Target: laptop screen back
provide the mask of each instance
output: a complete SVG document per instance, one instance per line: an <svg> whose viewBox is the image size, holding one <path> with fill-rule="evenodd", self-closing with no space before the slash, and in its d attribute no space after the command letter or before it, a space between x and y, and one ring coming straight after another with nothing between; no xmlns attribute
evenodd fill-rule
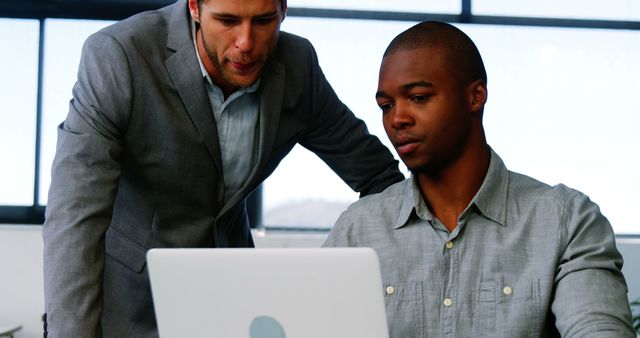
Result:
<svg viewBox="0 0 640 338"><path fill-rule="evenodd" d="M368 248L315 248L311 249L151 249L147 256L155 309L161 338L186 337L258 338L358 338L387 338L388 334L379 264L375 252Z"/></svg>

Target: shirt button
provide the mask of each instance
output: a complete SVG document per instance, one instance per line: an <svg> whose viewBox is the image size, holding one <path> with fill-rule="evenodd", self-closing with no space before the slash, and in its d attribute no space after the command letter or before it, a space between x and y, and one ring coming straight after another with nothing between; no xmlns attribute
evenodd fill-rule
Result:
<svg viewBox="0 0 640 338"><path fill-rule="evenodd" d="M511 295L513 291L511 287L506 286L506 287L502 288L504 289L502 290L505 295Z"/></svg>
<svg viewBox="0 0 640 338"><path fill-rule="evenodd" d="M453 242L451 241L447 241L449 242L446 242L445 246L447 249L451 249L453 246Z"/></svg>
<svg viewBox="0 0 640 338"><path fill-rule="evenodd" d="M443 303L446 307L450 307L452 304L452 300L449 298L445 298L443 302Z"/></svg>
<svg viewBox="0 0 640 338"><path fill-rule="evenodd" d="M385 290L387 295L393 295L395 291L395 288L392 286L387 286Z"/></svg>

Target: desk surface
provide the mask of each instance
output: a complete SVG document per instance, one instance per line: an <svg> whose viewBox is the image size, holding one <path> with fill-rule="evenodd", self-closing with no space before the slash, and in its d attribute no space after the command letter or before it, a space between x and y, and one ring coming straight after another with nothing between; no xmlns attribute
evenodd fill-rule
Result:
<svg viewBox="0 0 640 338"><path fill-rule="evenodd" d="M0 324L0 336L6 336L14 333L22 328L22 326L20 325L12 325Z"/></svg>

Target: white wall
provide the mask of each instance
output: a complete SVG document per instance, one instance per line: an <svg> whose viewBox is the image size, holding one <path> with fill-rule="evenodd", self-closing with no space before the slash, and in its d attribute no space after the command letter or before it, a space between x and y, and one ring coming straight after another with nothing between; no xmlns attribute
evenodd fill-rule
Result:
<svg viewBox="0 0 640 338"><path fill-rule="evenodd" d="M41 318L44 306L43 297L42 266L42 249L41 226L16 226L0 225L0 326L11 324L23 325L23 329L16 333L15 338L31 338L42 337L42 325ZM316 247L321 245L327 235L314 233L276 233L254 232L254 239L257 247ZM625 259L625 265L623 269L629 286L629 295L631 300L640 297L640 238L628 239L618 239L618 246Z"/></svg>
<svg viewBox="0 0 640 338"><path fill-rule="evenodd" d="M42 259L43 247L41 233L42 226L8 226L0 225L0 326L19 324L23 329L16 333L15 338L28 338L42 337L42 323L41 318L44 310Z"/></svg>
<svg viewBox="0 0 640 338"><path fill-rule="evenodd" d="M628 285L629 293L629 299L632 300L640 299L640 237L634 238L621 238L617 239L617 245L619 250L623 256L624 260L623 271Z"/></svg>

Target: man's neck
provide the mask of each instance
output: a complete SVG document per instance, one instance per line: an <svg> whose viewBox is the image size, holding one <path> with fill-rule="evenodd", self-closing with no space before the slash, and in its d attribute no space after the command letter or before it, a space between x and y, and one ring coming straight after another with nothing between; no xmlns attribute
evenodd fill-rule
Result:
<svg viewBox="0 0 640 338"><path fill-rule="evenodd" d="M456 161L437 173L415 173L422 196L430 210L447 228L451 232L456 228L459 217L469 204L480 188L488 171L491 155L488 145L484 142L483 145L466 150Z"/></svg>

